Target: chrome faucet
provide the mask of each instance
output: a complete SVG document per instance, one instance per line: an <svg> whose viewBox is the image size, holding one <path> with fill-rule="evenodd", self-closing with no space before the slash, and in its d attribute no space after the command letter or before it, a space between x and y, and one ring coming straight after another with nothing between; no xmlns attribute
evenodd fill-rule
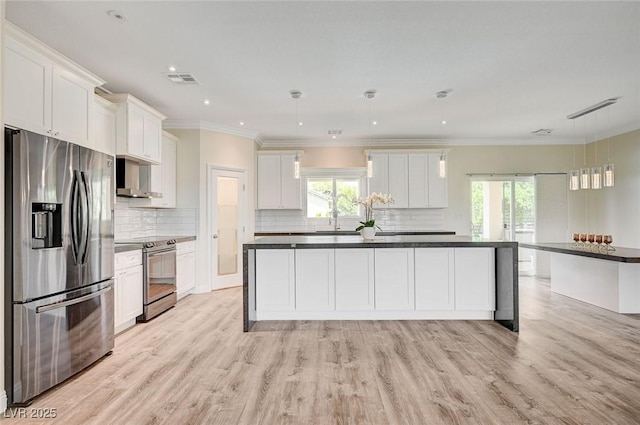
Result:
<svg viewBox="0 0 640 425"><path fill-rule="evenodd" d="M333 224L332 223L332 219L333 217L333 221L334 229L335 231L340 230L340 226L338 222L339 213L337 204L339 196L338 196L333 195L331 199L331 204L330 206L331 212L329 220L329 225Z"/></svg>

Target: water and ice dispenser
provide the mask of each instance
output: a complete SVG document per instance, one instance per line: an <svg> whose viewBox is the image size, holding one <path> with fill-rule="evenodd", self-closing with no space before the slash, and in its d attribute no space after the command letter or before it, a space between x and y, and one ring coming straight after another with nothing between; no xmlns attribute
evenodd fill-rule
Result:
<svg viewBox="0 0 640 425"><path fill-rule="evenodd" d="M62 247L62 204L50 203L32 203L32 249L38 249Z"/></svg>

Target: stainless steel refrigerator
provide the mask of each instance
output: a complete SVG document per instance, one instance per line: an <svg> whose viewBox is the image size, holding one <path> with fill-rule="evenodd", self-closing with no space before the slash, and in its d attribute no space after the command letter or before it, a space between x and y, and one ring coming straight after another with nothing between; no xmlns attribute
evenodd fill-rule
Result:
<svg viewBox="0 0 640 425"><path fill-rule="evenodd" d="M114 157L60 140L25 131L5 128L5 301L5 373L9 404L16 405L28 403L31 399L85 368L110 352L114 344L114 292L113 287L114 265L113 213L114 179Z"/></svg>

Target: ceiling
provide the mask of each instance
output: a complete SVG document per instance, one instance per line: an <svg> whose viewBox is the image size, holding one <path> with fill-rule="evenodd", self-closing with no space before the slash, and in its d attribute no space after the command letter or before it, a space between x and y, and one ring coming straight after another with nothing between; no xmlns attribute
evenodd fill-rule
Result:
<svg viewBox="0 0 640 425"><path fill-rule="evenodd" d="M383 140L398 144L515 143L578 143L640 128L640 2L503 2L359 1L313 2L115 1L6 1L6 18L107 81L105 88L113 92L129 92L174 120L205 121L212 125L256 134L267 144L329 145L370 143ZM620 96L619 103L573 121L565 116L603 100ZM175 85L163 76L171 65L196 77L200 85ZM107 15L108 10L119 10L128 19L119 22ZM554 130L550 136L535 136L530 133L541 128ZM295 102L288 93L293 89L301 90L303 96ZM436 99L436 92L453 89L447 98ZM374 99L365 99L365 90L378 90ZM334 140L328 130L343 130ZM296 125L296 111L302 126Z"/></svg>

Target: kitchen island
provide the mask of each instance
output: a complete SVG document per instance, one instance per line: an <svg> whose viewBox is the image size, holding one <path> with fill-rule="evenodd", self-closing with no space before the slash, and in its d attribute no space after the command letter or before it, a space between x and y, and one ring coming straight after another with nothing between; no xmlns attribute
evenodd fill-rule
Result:
<svg viewBox="0 0 640 425"><path fill-rule="evenodd" d="M551 256L550 279L550 287L551 291L619 313L640 313L640 249L616 247L614 251L606 251L603 247L587 245L578 246L572 243L522 243L521 247L550 252Z"/></svg>
<svg viewBox="0 0 640 425"><path fill-rule="evenodd" d="M244 268L244 332L249 331L256 321L267 320L494 320L513 331L518 331L518 244L514 242L490 241L475 241L468 237L445 235L397 235L393 236L379 236L372 240L364 240L359 236L268 236L243 244Z"/></svg>

